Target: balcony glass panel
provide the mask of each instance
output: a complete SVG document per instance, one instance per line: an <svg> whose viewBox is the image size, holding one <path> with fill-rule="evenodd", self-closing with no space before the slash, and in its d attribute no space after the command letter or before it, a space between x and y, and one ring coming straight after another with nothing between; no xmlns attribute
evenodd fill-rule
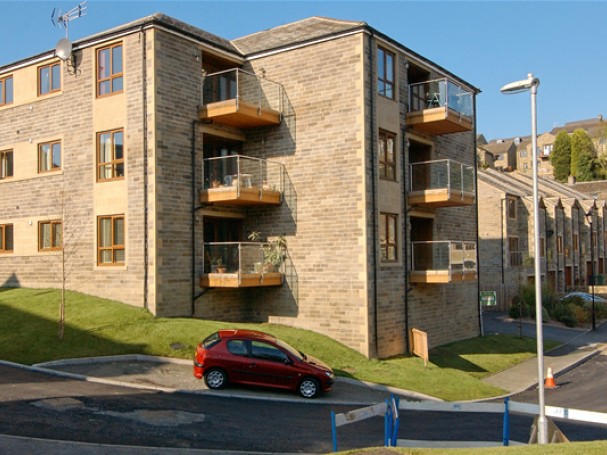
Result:
<svg viewBox="0 0 607 455"><path fill-rule="evenodd" d="M419 111L441 107L446 107L464 116L472 118L473 114L472 92L450 80L444 78L412 84L410 86L410 95L409 112Z"/></svg>
<svg viewBox="0 0 607 455"><path fill-rule="evenodd" d="M458 198L464 204L469 204L474 202L473 196L475 192L474 167L451 160L444 159L410 164L410 199L411 203L438 205L445 203L449 205L459 205ZM427 193L434 193L433 197L416 197ZM462 200L467 195L465 201Z"/></svg>
<svg viewBox="0 0 607 455"><path fill-rule="evenodd" d="M441 272L450 277L456 274L468 274L472 275L476 274L477 269L476 256L476 242L446 241L430 241L428 242L412 242L412 273L422 272L423 273L439 273Z"/></svg>
<svg viewBox="0 0 607 455"><path fill-rule="evenodd" d="M283 92L283 87L279 84L237 68L207 75L204 79L203 86L203 105L231 100L235 100L242 101L255 106L259 109L270 110L282 112Z"/></svg>

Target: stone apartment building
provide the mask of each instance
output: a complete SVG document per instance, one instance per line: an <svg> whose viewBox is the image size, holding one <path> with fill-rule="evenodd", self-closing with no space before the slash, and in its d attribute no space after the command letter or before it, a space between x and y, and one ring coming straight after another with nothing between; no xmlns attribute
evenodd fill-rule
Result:
<svg viewBox="0 0 607 455"><path fill-rule="evenodd" d="M482 266L479 271L480 291L497 291L498 309L507 310L513 297L520 294L520 285L534 283L534 252L533 185L532 176L517 171L504 172L492 169L478 171L479 247L479 261ZM575 289L586 290L593 272L593 259L596 284L602 284L607 265L607 208L605 200L595 199L568 186L539 176L538 185L540 212L539 228L542 281L548 284L559 294ZM594 246L594 255L590 252ZM591 241L590 232L594 233Z"/></svg>
<svg viewBox="0 0 607 455"><path fill-rule="evenodd" d="M479 89L364 23L314 17L229 41L159 13L72 43L72 54L61 61L53 50L0 67L0 287L61 287L144 307L157 316L282 323L325 333L372 358L402 354L408 349L410 328L426 331L431 346L479 334L475 136L475 97Z"/></svg>

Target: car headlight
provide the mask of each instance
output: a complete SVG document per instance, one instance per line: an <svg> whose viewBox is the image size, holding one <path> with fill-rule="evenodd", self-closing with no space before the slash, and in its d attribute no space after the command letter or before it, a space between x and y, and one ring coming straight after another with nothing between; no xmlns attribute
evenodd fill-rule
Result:
<svg viewBox="0 0 607 455"><path fill-rule="evenodd" d="M334 373L326 371L325 373L329 378L333 379L334 377Z"/></svg>

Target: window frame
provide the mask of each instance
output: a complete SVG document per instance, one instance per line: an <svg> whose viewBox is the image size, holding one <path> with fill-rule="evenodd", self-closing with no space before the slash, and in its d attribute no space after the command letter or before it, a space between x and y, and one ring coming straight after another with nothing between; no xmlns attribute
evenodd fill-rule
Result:
<svg viewBox="0 0 607 455"><path fill-rule="evenodd" d="M395 182L397 181L397 177L396 173L397 169L396 137L396 134L381 129L378 134L378 143L379 179ZM388 160L388 141L392 139L392 160ZM383 141L384 147L383 152L381 145ZM389 172L390 169L392 173L390 177Z"/></svg>
<svg viewBox="0 0 607 455"><path fill-rule="evenodd" d="M379 230L379 239L380 262L393 264L399 262L399 257L398 250L399 246L398 227L398 215L393 213L384 212L380 212L379 223L380 223ZM393 222L394 234L394 240L390 241L389 237L390 227L390 222ZM389 252L392 247L394 252L394 257L390 258ZM382 227L386 235L384 241L382 238Z"/></svg>
<svg viewBox="0 0 607 455"><path fill-rule="evenodd" d="M11 223L7 223L5 224L0 224L0 254L13 253L14 251L14 225ZM10 226L10 232L11 236L10 241L11 249L7 249L7 231Z"/></svg>
<svg viewBox="0 0 607 455"><path fill-rule="evenodd" d="M509 263L510 267L519 267L523 265L522 250L520 249L519 236L508 236L507 241L508 239L508 247Z"/></svg>
<svg viewBox="0 0 607 455"><path fill-rule="evenodd" d="M396 54L381 46L378 46L377 55L377 91L379 95L391 100L395 99L395 80L396 68L395 70ZM391 58L391 74L388 74L388 67L387 63L389 58ZM379 63L381 58L381 64ZM389 91L390 95L387 95Z"/></svg>
<svg viewBox="0 0 607 455"><path fill-rule="evenodd" d="M62 163L63 159L62 154L62 147L61 140L55 140L51 141L43 142L38 144L38 173L43 174L60 171L62 170ZM48 145L50 150L51 158L51 165L50 169L46 170L42 169L42 162L43 162L41 153L44 146ZM59 166L54 166L53 159L53 147L58 144L59 146L59 155L60 161Z"/></svg>
<svg viewBox="0 0 607 455"><path fill-rule="evenodd" d="M508 219L512 220L516 220L517 218L518 207L517 206L517 199L508 196L507 201L507 211Z"/></svg>
<svg viewBox="0 0 607 455"><path fill-rule="evenodd" d="M45 221L38 221L38 251L42 252L53 251L61 251L63 248L63 224L61 220L49 220ZM50 237L51 247L44 247L43 245L42 230L44 225L50 225ZM57 226L60 226L61 230L61 236L60 240L61 244L59 245L54 244Z"/></svg>
<svg viewBox="0 0 607 455"><path fill-rule="evenodd" d="M13 104L14 100L14 79L12 74L4 77L0 77L0 107L1 107ZM7 88L6 90L7 85L6 81L10 80L11 82L10 101L7 101Z"/></svg>
<svg viewBox="0 0 607 455"><path fill-rule="evenodd" d="M61 71L62 67L60 62L54 62L38 67L38 96L45 96L54 93L60 92L62 87L62 77ZM45 92L42 92L42 72L45 68L49 70L49 90ZM54 82L53 73L53 67L59 67L59 85L57 89L53 89L53 80Z"/></svg>
<svg viewBox="0 0 607 455"><path fill-rule="evenodd" d="M96 49L96 97L99 98L105 97L124 92L124 47L123 42L118 42ZM104 51L109 51L109 61L107 64L109 67L109 77L101 77L100 70L100 54ZM113 50L118 47L122 47L121 54L121 72L113 74ZM116 79L122 79L121 90L113 90L113 84ZM109 91L106 93L101 93L101 83L109 83Z"/></svg>
<svg viewBox="0 0 607 455"><path fill-rule="evenodd" d="M124 131L123 127L118 129L110 130L97 133L97 151L96 155L97 163L97 172L96 178L97 182L102 182L118 180L123 180L125 177L126 167L124 151L125 151L124 136ZM101 136L110 133L112 141L112 160L107 162L101 162ZM119 133L122 134L122 159L116 159L115 135ZM107 178L101 176L102 174L101 170L107 166L111 166L111 172L112 176ZM122 175L116 177L116 167L122 163Z"/></svg>
<svg viewBox="0 0 607 455"><path fill-rule="evenodd" d="M126 239L126 223L124 214L118 214L116 215L101 215L97 217L97 266L122 266L126 264L126 248L125 243L121 244L115 243L115 221L122 218L123 224L123 229L122 236L125 241ZM104 219L111 219L111 246L101 246L102 232L101 226ZM101 260L103 251L111 251L112 258L112 262L102 262ZM116 254L118 251L122 251L125 259L121 262L116 260Z"/></svg>
<svg viewBox="0 0 607 455"><path fill-rule="evenodd" d="M14 175L14 154L13 149L9 149L5 150L0 150L0 180L4 180L12 178ZM6 172L9 166L10 163L10 175ZM10 161L8 158L10 154Z"/></svg>

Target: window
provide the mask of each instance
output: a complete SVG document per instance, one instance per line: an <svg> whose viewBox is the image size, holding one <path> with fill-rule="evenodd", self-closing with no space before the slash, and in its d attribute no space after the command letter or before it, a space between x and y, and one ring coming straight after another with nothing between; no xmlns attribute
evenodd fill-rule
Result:
<svg viewBox="0 0 607 455"><path fill-rule="evenodd" d="M125 262L124 229L124 215L115 215L113 216L102 216L98 218L98 265L123 265Z"/></svg>
<svg viewBox="0 0 607 455"><path fill-rule="evenodd" d="M381 95L394 100L394 76L395 72L394 67L394 54L380 47L378 50L378 66L377 70L378 76L378 93Z"/></svg>
<svg viewBox="0 0 607 455"><path fill-rule="evenodd" d="M515 267L522 265L522 255L520 250L519 252L519 239L516 237L508 237L509 246L510 262L510 266Z"/></svg>
<svg viewBox="0 0 607 455"><path fill-rule="evenodd" d="M121 130L98 133L97 143L98 153L98 173L97 177L98 181L116 179L124 177L124 160L123 131Z"/></svg>
<svg viewBox="0 0 607 455"><path fill-rule="evenodd" d="M527 151L525 150L521 150L519 154L520 157L523 158L527 157Z"/></svg>
<svg viewBox="0 0 607 455"><path fill-rule="evenodd" d="M381 179L396 181L396 162L394 146L395 142L395 135L391 133L380 131L379 134L379 175Z"/></svg>
<svg viewBox="0 0 607 455"><path fill-rule="evenodd" d="M38 95L44 95L50 93L59 91L61 88L61 64L59 63L52 64L40 67L38 73Z"/></svg>
<svg viewBox="0 0 607 455"><path fill-rule="evenodd" d="M573 236L572 237L573 249L576 253L578 251L579 247L578 239L578 235L579 234L575 233L571 235Z"/></svg>
<svg viewBox="0 0 607 455"><path fill-rule="evenodd" d="M123 48L121 43L97 50L97 96L104 96L123 91Z"/></svg>
<svg viewBox="0 0 607 455"><path fill-rule="evenodd" d="M0 180L2 180L13 176L13 150L7 150L5 151L0 151Z"/></svg>
<svg viewBox="0 0 607 455"><path fill-rule="evenodd" d="M55 221L47 221L39 223L39 251L45 251L60 250L62 247L62 222L57 220Z"/></svg>
<svg viewBox="0 0 607 455"><path fill-rule="evenodd" d="M4 78L0 78L0 106L9 105L7 104L12 104L13 100L13 76L9 76Z"/></svg>
<svg viewBox="0 0 607 455"><path fill-rule="evenodd" d="M251 341L251 354L255 357L261 359L283 363L288 360L287 356L284 352L277 348L269 344L263 342L257 341Z"/></svg>
<svg viewBox="0 0 607 455"><path fill-rule="evenodd" d="M1 225L0 223L0 253L7 253L13 251L13 224L7 224Z"/></svg>
<svg viewBox="0 0 607 455"><path fill-rule="evenodd" d="M397 215L394 214L380 213L380 249L381 261L386 262L395 262L397 259Z"/></svg>
<svg viewBox="0 0 607 455"><path fill-rule="evenodd" d="M546 242L545 238L540 238L540 245L539 243L540 251L540 256L541 258L545 257L546 246Z"/></svg>
<svg viewBox="0 0 607 455"><path fill-rule="evenodd" d="M39 167L39 173L47 172L61 169L61 142L59 141L50 142L39 144L39 151L38 155Z"/></svg>
<svg viewBox="0 0 607 455"><path fill-rule="evenodd" d="M508 198L507 200L508 218L511 219L516 219L517 217L517 200L512 198Z"/></svg>
<svg viewBox="0 0 607 455"><path fill-rule="evenodd" d="M560 255L564 254L563 253L563 238L560 234L559 236L558 234L556 244L557 253Z"/></svg>
<svg viewBox="0 0 607 455"><path fill-rule="evenodd" d="M236 355L245 356L247 355L247 350L246 345L244 340L228 340L227 345L228 351L232 354Z"/></svg>

